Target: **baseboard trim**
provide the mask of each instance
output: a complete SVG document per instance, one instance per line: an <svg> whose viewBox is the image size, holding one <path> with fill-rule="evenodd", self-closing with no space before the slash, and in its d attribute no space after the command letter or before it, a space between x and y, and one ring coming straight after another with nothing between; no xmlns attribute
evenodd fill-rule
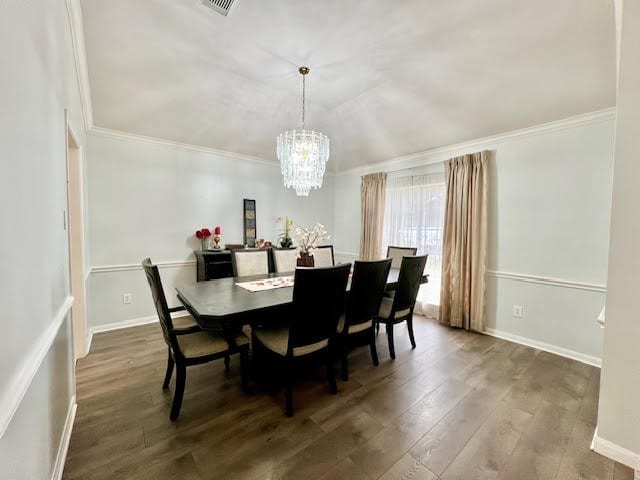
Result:
<svg viewBox="0 0 640 480"><path fill-rule="evenodd" d="M575 281L571 280L551 277L532 275L522 273L499 271L490 270L486 273L491 277L529 283L582 290L603 293L607 293L606 285Z"/></svg>
<svg viewBox="0 0 640 480"><path fill-rule="evenodd" d="M596 427L592 443L592 449L596 452L607 457L625 465L635 470L636 472L636 479L638 476L638 471L640 471L640 454L633 452L611 442L598 436L598 430Z"/></svg>
<svg viewBox="0 0 640 480"><path fill-rule="evenodd" d="M5 390L0 397L0 439L3 436L21 403L35 376L39 370L57 335L60 328L71 309L74 300L72 296L68 296L56 313L53 319L46 330L40 335L23 362L16 370L16 374L9 380Z"/></svg>
<svg viewBox="0 0 640 480"><path fill-rule="evenodd" d="M51 479L54 480L61 480L62 478L67 456L69 446L73 427L77 410L77 406L76 397L73 395L69 408L58 450Z"/></svg>
<svg viewBox="0 0 640 480"><path fill-rule="evenodd" d="M112 331L128 328L150 324L159 322L159 319L157 315L151 315L153 316L142 317L96 326L89 328L87 343L87 351L90 352L91 345L93 337L96 334ZM183 310L176 315L172 315L172 318L179 318L185 316L187 316Z"/></svg>
<svg viewBox="0 0 640 480"><path fill-rule="evenodd" d="M544 342L524 337L510 333L489 328L487 328L484 333L491 336L527 346L551 353L587 364L599 368L601 367L601 358L585 354Z"/></svg>

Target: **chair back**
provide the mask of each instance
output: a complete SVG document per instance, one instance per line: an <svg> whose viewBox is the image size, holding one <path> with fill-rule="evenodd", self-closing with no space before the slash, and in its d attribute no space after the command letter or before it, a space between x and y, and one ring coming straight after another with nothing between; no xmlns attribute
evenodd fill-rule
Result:
<svg viewBox="0 0 640 480"><path fill-rule="evenodd" d="M428 255L421 256L403 256L398 279L398 287L395 292L392 310L397 312L406 309L412 309L415 303L427 261Z"/></svg>
<svg viewBox="0 0 640 480"><path fill-rule="evenodd" d="M174 330L172 319L170 314L157 265L153 265L150 258L145 258L142 263L151 291L152 296L159 319L163 334L164 339L168 346L177 354L181 354Z"/></svg>
<svg viewBox="0 0 640 480"><path fill-rule="evenodd" d="M298 254L296 249L284 248L274 248L273 251L274 269L276 273L290 272L294 272L296 268L297 262Z"/></svg>
<svg viewBox="0 0 640 480"><path fill-rule="evenodd" d="M262 250L232 250L232 264L234 277L241 277L257 275L265 275L269 273L269 249L264 249Z"/></svg>
<svg viewBox="0 0 640 480"><path fill-rule="evenodd" d="M382 300L390 268L392 263L392 259L388 258L383 260L373 261L355 261L353 271L345 318L345 326L343 331L348 332L349 326L363 323L371 320L378 314Z"/></svg>
<svg viewBox="0 0 640 480"><path fill-rule="evenodd" d="M328 340L335 336L340 315L344 308L347 284L351 265L347 264L324 268L296 268L295 273L292 313L288 349L288 354L292 354L294 348L301 347Z"/></svg>
<svg viewBox="0 0 640 480"><path fill-rule="evenodd" d="M332 244L325 246L320 246L313 249L314 267L331 267L335 265L334 261L333 248Z"/></svg>
<svg viewBox="0 0 640 480"><path fill-rule="evenodd" d="M417 247L406 247L392 246L388 246L387 251L387 258L392 258L392 268L400 268L401 266L403 256L415 256L417 252Z"/></svg>

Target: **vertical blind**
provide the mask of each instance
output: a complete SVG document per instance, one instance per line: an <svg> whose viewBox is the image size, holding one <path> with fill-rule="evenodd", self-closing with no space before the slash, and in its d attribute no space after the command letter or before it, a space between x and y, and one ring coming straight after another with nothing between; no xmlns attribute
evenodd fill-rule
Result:
<svg viewBox="0 0 640 480"><path fill-rule="evenodd" d="M421 288L416 306L416 311L425 314L435 314L439 303L443 228L446 193L446 187L444 173L400 177L387 179L382 249L382 257L386 255L388 245L396 246L417 247L417 254L429 254L426 271L429 275L429 283Z"/></svg>

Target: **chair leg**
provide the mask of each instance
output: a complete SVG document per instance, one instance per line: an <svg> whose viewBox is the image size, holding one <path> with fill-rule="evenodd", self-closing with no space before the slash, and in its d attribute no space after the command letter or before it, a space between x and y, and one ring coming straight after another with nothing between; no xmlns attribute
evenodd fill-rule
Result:
<svg viewBox="0 0 640 480"><path fill-rule="evenodd" d="M249 357L249 349L244 349L240 352L241 372L241 379L242 389L244 393L248 393L248 379Z"/></svg>
<svg viewBox="0 0 640 480"><path fill-rule="evenodd" d="M337 387L335 374L333 362L333 355L331 349L327 354L327 359L326 363L327 367L327 379L329 383L330 394L337 394ZM345 364L342 365L346 365L346 352L343 360ZM348 379L348 371L347 373L347 381Z"/></svg>
<svg viewBox="0 0 640 480"><path fill-rule="evenodd" d="M388 343L390 355L392 359L395 359L394 339L393 336L393 324L389 322L386 326L387 335L388 339Z"/></svg>
<svg viewBox="0 0 640 480"><path fill-rule="evenodd" d="M184 392L186 376L186 366L179 363L175 366L177 367L176 372L177 376L173 402L170 414L171 421L176 421L179 415L182 403Z"/></svg>
<svg viewBox="0 0 640 480"><path fill-rule="evenodd" d="M285 359L285 414L288 418L293 416L293 409L292 388L293 378L292 367L290 363L289 359Z"/></svg>
<svg viewBox="0 0 640 480"><path fill-rule="evenodd" d="M415 339L414 335L413 326L413 319L411 315L407 319L407 324L409 336L412 347L412 349L415 349L416 347Z"/></svg>
<svg viewBox="0 0 640 480"><path fill-rule="evenodd" d="M225 371L229 372L230 370L230 357L231 356L227 355L224 357Z"/></svg>
<svg viewBox="0 0 640 480"><path fill-rule="evenodd" d="M380 328L380 322L376 320L375 323L375 334L378 335Z"/></svg>
<svg viewBox="0 0 640 480"><path fill-rule="evenodd" d="M343 381L347 381L349 380L348 367L348 356L346 348L345 348L342 353L341 362L341 377Z"/></svg>
<svg viewBox="0 0 640 480"><path fill-rule="evenodd" d="M170 353L168 353L167 369L162 387L164 389L168 389L169 385L172 375L174 367L174 361Z"/></svg>
<svg viewBox="0 0 640 480"><path fill-rule="evenodd" d="M379 362L377 352L376 340L376 336L372 329L371 334L370 345L370 349L372 361L374 366L378 366Z"/></svg>

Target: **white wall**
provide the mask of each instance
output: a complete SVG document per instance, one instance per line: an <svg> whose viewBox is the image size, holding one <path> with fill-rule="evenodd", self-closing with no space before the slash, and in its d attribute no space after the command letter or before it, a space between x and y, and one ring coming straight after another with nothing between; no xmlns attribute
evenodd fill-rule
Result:
<svg viewBox="0 0 640 480"><path fill-rule="evenodd" d="M173 288L176 283L195 282L195 265L183 265L193 260L193 250L201 248L199 242L194 236L195 229L220 225L223 232L223 243L243 243L242 198L256 199L257 209L257 237L275 241L277 236L276 217L287 215L301 225L311 225L318 221L325 224L329 231L333 232L333 177L327 174L322 189L312 191L309 197L297 197L293 191L284 189L279 166L216 154L202 150L170 145L129 136L90 134L88 138L91 275L89 289L89 326L94 327L155 315L146 280L139 266L142 259L148 256L155 262L178 262L177 266L162 268L161 273L168 297L173 299ZM122 296L124 292L133 294L133 303L123 306Z"/></svg>
<svg viewBox="0 0 640 480"><path fill-rule="evenodd" d="M69 294L67 233L63 226L63 215L66 208L65 108L69 109L71 123L82 145L84 140L80 101L76 79L68 16L65 2L28 2L11 1L0 3L0 43L2 50L2 73L0 77L0 157L2 164L0 179L0 209L2 221L0 240L0 304L2 308L2 334L0 344L0 478L15 479L47 478L51 475L73 391L71 343L68 320L60 321Z"/></svg>
<svg viewBox="0 0 640 480"><path fill-rule="evenodd" d="M444 149L406 160L415 169L400 173L413 174L417 165L434 165L459 154L486 149L495 150L495 157L490 166L489 242L488 326L493 333L555 349L596 364L601 356L602 333L594 321L604 302L604 287L606 280L613 143L613 114L605 113L508 135ZM345 258L358 251L360 219L360 176L364 171L335 175L335 201L336 249ZM512 311L513 304L524 305L524 319L513 318ZM396 162L378 170L402 171L402 162ZM550 277L552 285L539 284L539 277Z"/></svg>
<svg viewBox="0 0 640 480"><path fill-rule="evenodd" d="M618 93L618 112L615 139L615 153L607 297L603 365L601 382L597 437L594 442L596 450L640 471L640 363L637 358L640 344L640 324L638 310L638 287L640 276L640 215L638 211L640 203L640 62L640 2L635 1L623 1L620 62Z"/></svg>

